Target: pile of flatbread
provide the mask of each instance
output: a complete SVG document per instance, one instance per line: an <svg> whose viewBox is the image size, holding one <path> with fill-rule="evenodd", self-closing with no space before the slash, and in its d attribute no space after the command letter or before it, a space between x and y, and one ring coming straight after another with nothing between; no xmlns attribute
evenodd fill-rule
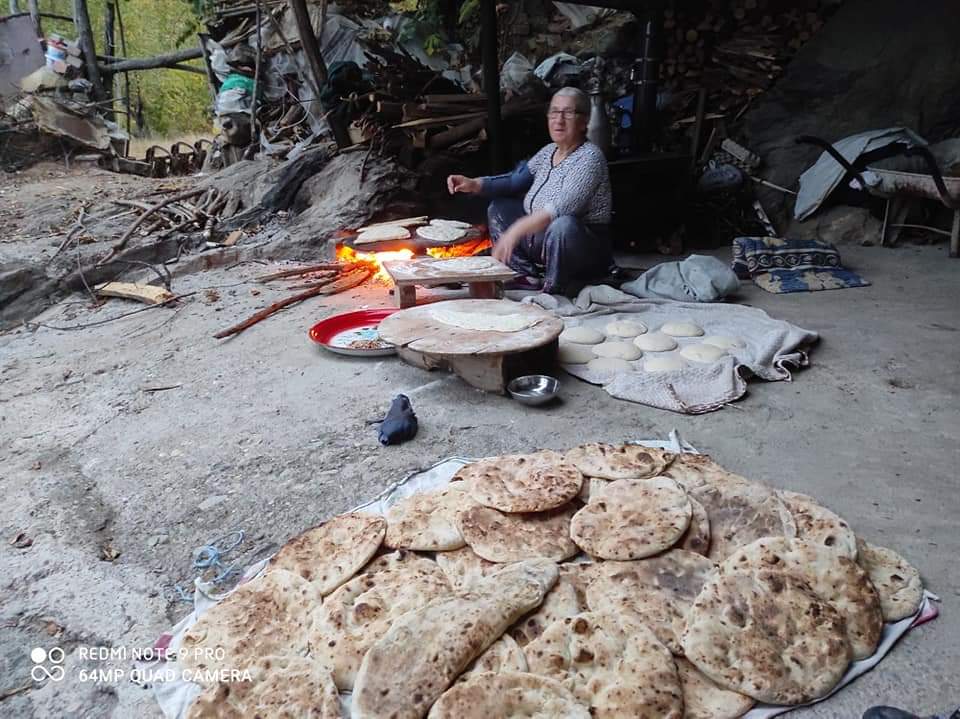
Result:
<svg viewBox="0 0 960 719"><path fill-rule="evenodd" d="M644 323L634 320L615 320L607 322L602 331L590 326L582 325L569 327L560 335L559 360L561 364L585 364L593 371L611 374L630 371L659 372L682 370L687 367L707 365L719 360L736 350L746 348L746 343L740 338L718 335L705 335L703 328L692 322L680 319L664 323L653 332Z"/></svg>
<svg viewBox="0 0 960 719"><path fill-rule="evenodd" d="M382 516L353 513L339 516L290 540L259 574L202 615L183 637L179 662L193 671L249 669L252 682L207 684L188 712L188 717L341 717L337 694L351 693L351 719L588 718L722 719L742 716L757 702L792 706L822 697L836 685L851 662L873 654L885 623L913 616L923 602L920 574L897 553L859 539L843 519L805 494L776 490L727 471L705 455L671 453L642 446L591 443L561 453L550 450L481 460L464 466L444 488L403 499Z"/></svg>

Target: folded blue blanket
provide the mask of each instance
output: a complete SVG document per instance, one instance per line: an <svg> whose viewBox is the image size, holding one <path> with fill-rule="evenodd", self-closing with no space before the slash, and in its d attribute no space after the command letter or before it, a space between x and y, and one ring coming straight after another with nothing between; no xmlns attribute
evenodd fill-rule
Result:
<svg viewBox="0 0 960 719"><path fill-rule="evenodd" d="M752 279L756 285L771 293L792 293L869 286L869 281L842 266L839 252L832 244L815 240L793 240L771 237L739 237L734 239L732 268L740 279Z"/></svg>

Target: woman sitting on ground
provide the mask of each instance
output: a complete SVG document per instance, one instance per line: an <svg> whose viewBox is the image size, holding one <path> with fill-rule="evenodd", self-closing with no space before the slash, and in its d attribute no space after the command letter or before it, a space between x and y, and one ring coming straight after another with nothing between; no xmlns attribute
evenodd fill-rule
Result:
<svg viewBox="0 0 960 719"><path fill-rule="evenodd" d="M494 245L493 256L522 275L517 285L556 294L563 293L571 280L588 280L602 278L613 264L610 229L612 202L608 170L603 151L586 139L590 107L587 95L576 88L562 88L553 95L547 115L549 134L553 141L509 174L477 178L453 175L446 178L450 193L464 192L493 198L488 209L489 229Z"/></svg>

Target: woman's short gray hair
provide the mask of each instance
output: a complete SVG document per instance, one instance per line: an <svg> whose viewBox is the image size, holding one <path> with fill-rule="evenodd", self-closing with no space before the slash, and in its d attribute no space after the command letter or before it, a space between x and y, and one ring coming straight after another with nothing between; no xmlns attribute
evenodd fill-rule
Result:
<svg viewBox="0 0 960 719"><path fill-rule="evenodd" d="M565 97L572 97L574 100L575 108L579 114L586 116L590 116L590 100L587 94L575 87L564 87L555 92L552 98Z"/></svg>

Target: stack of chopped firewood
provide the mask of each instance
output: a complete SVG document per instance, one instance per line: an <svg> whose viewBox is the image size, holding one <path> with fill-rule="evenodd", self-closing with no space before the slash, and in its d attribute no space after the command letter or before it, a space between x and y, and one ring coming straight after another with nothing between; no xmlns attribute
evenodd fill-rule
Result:
<svg viewBox="0 0 960 719"><path fill-rule="evenodd" d="M719 112L737 112L753 97L769 89L793 54L817 32L839 4L838 0L809 0L800 3L781 0L713 0L695 7L674 2L664 12L665 50L661 71L662 85L678 95L689 95L703 86L708 92L707 110Z"/></svg>

